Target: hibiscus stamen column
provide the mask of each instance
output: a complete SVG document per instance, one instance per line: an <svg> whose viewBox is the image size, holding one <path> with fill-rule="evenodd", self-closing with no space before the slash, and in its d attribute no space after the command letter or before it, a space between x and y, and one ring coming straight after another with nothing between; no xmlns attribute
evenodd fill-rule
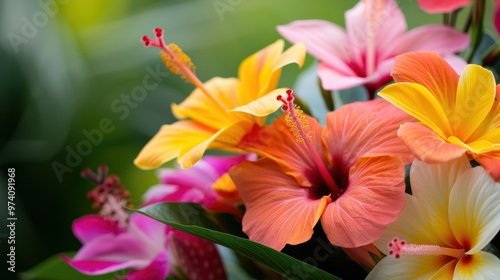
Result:
<svg viewBox="0 0 500 280"><path fill-rule="evenodd" d="M283 111L287 113L285 120L286 125L290 130L298 143L304 143L310 153L312 158L316 165L333 198L337 198L342 194L342 190L337 185L333 179L321 158L312 144L313 138L309 129L309 125L306 118L301 110L293 102L294 99L292 90L288 89L286 99L279 95L277 96L277 100L281 101L285 104L281 107Z"/></svg>
<svg viewBox="0 0 500 280"><path fill-rule="evenodd" d="M177 75L181 75L182 78L188 80L205 94L211 100L223 108L228 109L226 105L213 95L198 78L193 71L195 68L189 57L175 44L166 45L163 38L163 30L160 28L155 28L154 31L158 41L153 40L147 36L143 36L142 39L144 46L148 47L152 46L161 49L160 55L166 66L171 72Z"/></svg>
<svg viewBox="0 0 500 280"><path fill-rule="evenodd" d="M367 17L366 34L367 38L365 62L366 66L366 76L368 77L372 75L375 71L376 53L376 34L375 30L377 22L381 19L380 11L383 11L384 5L384 0L365 0L365 16Z"/></svg>
<svg viewBox="0 0 500 280"><path fill-rule="evenodd" d="M465 249L448 248L435 245L412 244L408 244L405 240L401 240L396 237L388 243L389 254L397 259L402 255L417 256L440 255L445 255L460 259L467 256L465 253Z"/></svg>

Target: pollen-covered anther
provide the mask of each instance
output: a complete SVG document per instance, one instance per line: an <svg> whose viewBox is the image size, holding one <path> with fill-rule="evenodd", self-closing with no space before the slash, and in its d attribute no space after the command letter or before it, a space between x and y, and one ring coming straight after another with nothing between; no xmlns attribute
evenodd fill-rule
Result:
<svg viewBox="0 0 500 280"><path fill-rule="evenodd" d="M286 114L285 119L285 123L291 132L298 143L303 143L307 139L312 142L312 136L310 132L309 125L308 121L300 107L293 103L294 99L292 90L289 89L286 91L287 95L286 99L281 95L276 96L278 100L284 103L281 108Z"/></svg>
<svg viewBox="0 0 500 280"><path fill-rule="evenodd" d="M181 66L184 66L192 72L195 73L195 67L188 55L186 55L178 45L172 43L167 46L173 54L164 52L164 51L160 52L160 56L163 61L165 65L173 74L182 76L180 77L187 81L187 75L185 68Z"/></svg>
<svg viewBox="0 0 500 280"><path fill-rule="evenodd" d="M97 186L89 192L87 196L90 201L92 201L92 208L99 211L99 214L106 219L117 222L120 227L124 229L127 225L129 215L123 207L132 207L132 203L130 199L130 193L121 185L118 177L113 175L107 177L108 167L106 166L99 167L97 175L87 168L82 171L82 176L83 176L98 184Z"/></svg>
<svg viewBox="0 0 500 280"><path fill-rule="evenodd" d="M187 81L188 81L199 87L201 86L201 82L198 79L194 73L195 68L189 57L182 51L180 47L174 44L166 45L163 38L163 30L157 27L158 28L153 29L157 40L153 40L147 36L143 36L142 39L144 46L148 47L152 46L161 49L160 56L168 69L173 73L180 76Z"/></svg>

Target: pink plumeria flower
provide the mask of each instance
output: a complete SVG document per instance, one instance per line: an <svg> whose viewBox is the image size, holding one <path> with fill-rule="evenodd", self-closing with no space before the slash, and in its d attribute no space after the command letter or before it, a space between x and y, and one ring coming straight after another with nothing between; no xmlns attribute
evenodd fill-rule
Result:
<svg viewBox="0 0 500 280"><path fill-rule="evenodd" d="M291 42L301 42L305 43L307 51L319 61L318 68L318 74L324 89L331 90L340 90L362 85L366 87L372 99L377 89L391 80L390 73L395 56L406 52L423 51L435 51L448 59L459 69L465 67L465 62L453 53L466 49L469 43L469 36L448 26L440 25L426 25L407 32L406 19L394 0L373 0L371 1L361 1L354 7L345 13L346 31L336 24L322 20L301 20L277 27L278 32Z"/></svg>
<svg viewBox="0 0 500 280"><path fill-rule="evenodd" d="M452 12L458 9L466 6L473 2L471 1L473 0L418 0L418 3L422 9L428 13L447 13Z"/></svg>
<svg viewBox="0 0 500 280"><path fill-rule="evenodd" d="M89 198L94 202L94 208L102 209L98 215L88 215L78 219L73 224L73 231L76 237L82 242L83 246L72 259L66 256L61 256L68 264L84 274L93 275L105 274L127 269L131 270L123 279L130 280L148 279L153 280L162 280L168 275L170 267L166 245L167 237L167 227L163 224L146 216L139 214L130 214L122 207L131 205L128 199L128 192L120 185L117 177L112 176L104 180L106 169L101 169L98 177L89 171L84 171L84 175L95 180L99 185L89 194Z"/></svg>

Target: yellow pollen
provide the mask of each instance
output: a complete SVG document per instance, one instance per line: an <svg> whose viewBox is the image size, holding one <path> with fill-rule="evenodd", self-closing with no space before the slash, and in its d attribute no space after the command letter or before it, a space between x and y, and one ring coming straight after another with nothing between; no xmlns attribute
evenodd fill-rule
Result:
<svg viewBox="0 0 500 280"><path fill-rule="evenodd" d="M165 65L172 73L176 75L180 75L183 79L187 81L186 72L185 74L179 65L179 63L183 63L186 66L194 73L195 67L191 61L190 57L184 53L180 47L172 43L167 47L175 54L175 58L169 55L164 52L160 52L160 56L165 64Z"/></svg>
<svg viewBox="0 0 500 280"><path fill-rule="evenodd" d="M308 121L300 107L294 104L295 118L291 115L290 111L288 111L285 117L285 123L294 136L297 143L303 143L305 140L300 131L298 125L300 125L301 130L306 133L305 137L312 143L313 139L310 131Z"/></svg>

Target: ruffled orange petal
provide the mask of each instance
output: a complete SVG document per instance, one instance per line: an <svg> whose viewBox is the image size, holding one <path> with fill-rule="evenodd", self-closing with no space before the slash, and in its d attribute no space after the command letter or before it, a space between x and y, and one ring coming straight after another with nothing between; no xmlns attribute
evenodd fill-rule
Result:
<svg viewBox="0 0 500 280"><path fill-rule="evenodd" d="M306 146L302 143L298 143L285 123L285 115L282 115L269 126L263 127L247 135L237 147L248 152L252 152L271 159L279 165L285 173L296 178L300 186L312 186L315 182L316 178L320 178L319 172ZM310 131L313 138L313 145L320 156L325 154L325 149L321 140L322 128L315 118L304 115L308 122ZM323 162L327 162L327 158L323 158Z"/></svg>
<svg viewBox="0 0 500 280"><path fill-rule="evenodd" d="M314 228L325 208L328 201L327 197L316 199L310 198L310 189L300 187L293 177L285 175L280 167L271 160L267 159L262 159L257 162L244 162L230 170L230 175L238 189L245 203L246 211L242 222L244 231L251 240L261 243L277 250L281 250L287 244L299 244L307 241L311 238Z"/></svg>
<svg viewBox="0 0 500 280"><path fill-rule="evenodd" d="M474 157L481 165L486 171L495 181L500 183L500 152L493 152L495 153L491 153L482 155L474 155Z"/></svg>
<svg viewBox="0 0 500 280"><path fill-rule="evenodd" d="M459 157L465 153L466 149L457 145L451 144L447 142L438 135L431 129L420 123L407 123L402 125L398 131L398 135L417 158L428 163L434 163L445 162Z"/></svg>
<svg viewBox="0 0 500 280"><path fill-rule="evenodd" d="M346 191L336 200L327 206L321 220L323 228L330 242L337 246L350 248L362 246L373 242L383 234L386 226L397 218L404 205L405 186L404 181L404 165L398 158L389 156L380 156L376 157L365 157L359 158L355 166L351 168L349 176L349 185Z"/></svg>
<svg viewBox="0 0 500 280"><path fill-rule="evenodd" d="M326 118L326 125L323 136L329 152L332 157L337 158L341 157L345 164L350 167L355 164L356 161L360 156L386 154L396 156L403 160L405 164L409 164L413 160L413 156L403 142L397 136L397 131L400 125L407 122L415 121L415 119L381 98L367 102L357 102L342 106L339 110L329 113Z"/></svg>
<svg viewBox="0 0 500 280"><path fill-rule="evenodd" d="M456 101L456 94L459 76L451 66L440 56L436 53L432 52L413 52L396 56L395 63L391 74L397 83L404 82L416 83L421 85L428 89L433 94L437 100L443 107L445 112L453 112Z"/></svg>
<svg viewBox="0 0 500 280"><path fill-rule="evenodd" d="M179 156L182 150L189 149L210 138L215 131L210 128L193 121L180 121L170 125L163 125L158 132L143 148L134 161L135 165L144 169L151 169L156 168L165 163Z"/></svg>

